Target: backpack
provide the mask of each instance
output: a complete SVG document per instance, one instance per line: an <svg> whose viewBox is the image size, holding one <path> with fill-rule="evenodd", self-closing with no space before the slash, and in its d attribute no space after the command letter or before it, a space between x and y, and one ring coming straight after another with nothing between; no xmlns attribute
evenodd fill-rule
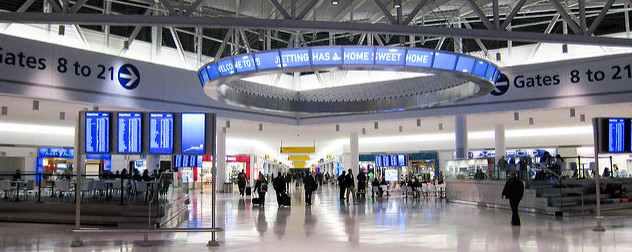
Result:
<svg viewBox="0 0 632 252"><path fill-rule="evenodd" d="M267 183L263 183L262 182L260 191L263 192L267 192L268 186L268 184Z"/></svg>

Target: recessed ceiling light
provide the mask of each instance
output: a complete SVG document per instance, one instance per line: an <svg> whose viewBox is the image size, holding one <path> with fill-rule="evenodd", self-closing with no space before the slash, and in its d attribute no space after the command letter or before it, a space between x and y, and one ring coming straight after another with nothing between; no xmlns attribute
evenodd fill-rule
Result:
<svg viewBox="0 0 632 252"><path fill-rule="evenodd" d="M337 0L332 0L331 3L333 5L338 5L339 3L339 1Z"/></svg>

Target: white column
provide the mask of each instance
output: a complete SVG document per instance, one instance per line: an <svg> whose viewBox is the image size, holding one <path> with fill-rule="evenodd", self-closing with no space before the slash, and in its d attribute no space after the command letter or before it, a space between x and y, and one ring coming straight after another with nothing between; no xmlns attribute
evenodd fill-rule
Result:
<svg viewBox="0 0 632 252"><path fill-rule="evenodd" d="M216 159L217 165L217 172L216 176L217 180L216 182L217 187L217 191L222 192L225 190L223 188L225 180L226 162L226 127L217 127L222 129L217 131L217 155Z"/></svg>
<svg viewBox="0 0 632 252"><path fill-rule="evenodd" d="M498 125L495 125L495 164L497 164L499 159L506 154L505 132L505 130L504 125L500 124L496 124Z"/></svg>
<svg viewBox="0 0 632 252"><path fill-rule="evenodd" d="M354 175L357 175L358 173L359 153L358 134L357 132L353 132L350 134L349 145L349 150L350 154L349 163L348 169L352 169Z"/></svg>
<svg viewBox="0 0 632 252"><path fill-rule="evenodd" d="M466 115L460 115L456 115L455 120L455 141L456 155L456 159L468 159L468 141L467 124L467 120Z"/></svg>

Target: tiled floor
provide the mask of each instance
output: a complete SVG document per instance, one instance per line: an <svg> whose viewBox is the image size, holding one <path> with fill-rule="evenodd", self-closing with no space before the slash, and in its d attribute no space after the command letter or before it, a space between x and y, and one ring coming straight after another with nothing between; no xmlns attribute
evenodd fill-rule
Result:
<svg viewBox="0 0 632 252"><path fill-rule="evenodd" d="M607 232L593 232L594 219L587 217L562 218L521 212L523 227L512 227L509 223L510 211L450 203L435 198L414 200L405 200L400 197L371 200L357 204L340 204L336 188L324 186L314 196L314 205L306 207L301 196L302 191L292 188L292 207L278 207L272 191L268 193L265 207L252 206L249 198L240 198L236 194L220 195L217 202L217 225L226 229L217 236L222 246L208 249L206 245L211 237L210 233L187 233L151 235L152 244L148 247L139 246L143 235L83 235L84 247L70 248L74 236L66 231L73 226L11 223L0 223L0 250L5 251L202 251L206 250L227 251L548 251L632 251L632 218L610 219L603 221ZM211 193L191 194L189 221L181 227L210 227L211 206Z"/></svg>

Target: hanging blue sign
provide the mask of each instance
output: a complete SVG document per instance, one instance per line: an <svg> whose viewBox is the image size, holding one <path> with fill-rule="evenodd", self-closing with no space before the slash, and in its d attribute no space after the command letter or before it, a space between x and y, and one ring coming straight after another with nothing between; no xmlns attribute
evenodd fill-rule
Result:
<svg viewBox="0 0 632 252"><path fill-rule="evenodd" d="M321 47L317 48L311 48L312 62L312 66L329 66L342 65L342 47Z"/></svg>
<svg viewBox="0 0 632 252"><path fill-rule="evenodd" d="M440 52L436 52L435 54L432 68L434 69L447 70L454 70L456 62L458 56L455 54Z"/></svg>
<svg viewBox="0 0 632 252"><path fill-rule="evenodd" d="M456 65L455 70L456 71L464 73L472 73L476 60L475 58L460 55L462 56L459 56L458 61Z"/></svg>
<svg viewBox="0 0 632 252"><path fill-rule="evenodd" d="M278 51L271 51L269 52L255 53L254 56L255 63L257 67L258 70L279 69L281 68L281 60Z"/></svg>
<svg viewBox="0 0 632 252"><path fill-rule="evenodd" d="M284 68L289 67L287 68L302 67L309 67L310 65L309 49L294 49L290 50L284 50L280 51L281 55L281 61Z"/></svg>
<svg viewBox="0 0 632 252"><path fill-rule="evenodd" d="M254 59L252 55L248 54L246 55L235 57L233 58L234 64L235 70L236 68L237 73L242 73L246 72L255 71L256 69Z"/></svg>
<svg viewBox="0 0 632 252"><path fill-rule="evenodd" d="M374 65L374 47L343 47L343 61L344 65Z"/></svg>
<svg viewBox="0 0 632 252"><path fill-rule="evenodd" d="M406 57L406 66L409 67L430 68L432 66L432 62L434 57L434 52L432 51L416 49L408 49Z"/></svg>
<svg viewBox="0 0 632 252"><path fill-rule="evenodd" d="M387 48L377 47L375 53L375 65L394 66L404 66L405 62L406 48Z"/></svg>
<svg viewBox="0 0 632 252"><path fill-rule="evenodd" d="M236 72L235 71L232 58L228 59L222 60L217 63L217 67L221 76L225 76L234 74Z"/></svg>

